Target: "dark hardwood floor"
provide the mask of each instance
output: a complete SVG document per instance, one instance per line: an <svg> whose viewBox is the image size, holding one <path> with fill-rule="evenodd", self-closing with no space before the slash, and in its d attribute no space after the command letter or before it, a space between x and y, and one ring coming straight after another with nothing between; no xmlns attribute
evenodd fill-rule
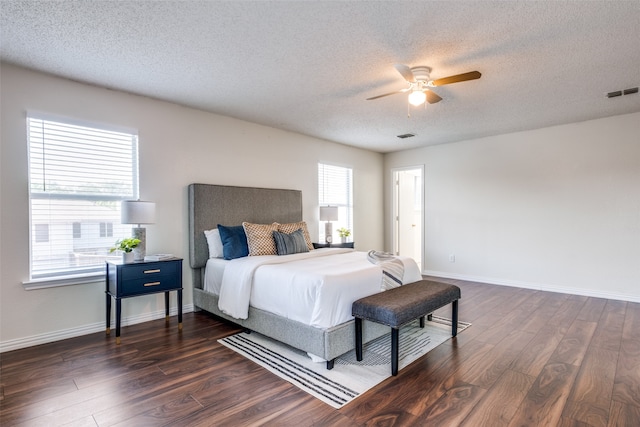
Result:
<svg viewBox="0 0 640 427"><path fill-rule="evenodd" d="M121 346L115 345L115 337L99 333L1 354L0 425L49 426L242 426L246 425L317 426L640 426L640 304L450 280L461 287L460 319L474 323L471 327L341 409L335 410L216 342L220 338L236 332L240 329L202 312L185 314L183 332L178 332L175 317L167 327L163 319L123 328ZM449 315L448 307L439 314Z"/></svg>

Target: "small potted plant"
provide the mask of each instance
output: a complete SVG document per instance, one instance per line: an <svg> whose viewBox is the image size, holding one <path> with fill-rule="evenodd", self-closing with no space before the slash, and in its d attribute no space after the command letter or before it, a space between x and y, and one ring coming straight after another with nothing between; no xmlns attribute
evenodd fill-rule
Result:
<svg viewBox="0 0 640 427"><path fill-rule="evenodd" d="M338 233L341 238L342 243L346 243L347 242L347 238L351 235L351 231L349 229L342 227L337 230Z"/></svg>
<svg viewBox="0 0 640 427"><path fill-rule="evenodd" d="M128 263L133 261L134 259L133 249L137 247L140 244L141 240L136 238L124 238L116 241L115 246L111 248L109 252L111 253L118 250L123 252L123 262Z"/></svg>

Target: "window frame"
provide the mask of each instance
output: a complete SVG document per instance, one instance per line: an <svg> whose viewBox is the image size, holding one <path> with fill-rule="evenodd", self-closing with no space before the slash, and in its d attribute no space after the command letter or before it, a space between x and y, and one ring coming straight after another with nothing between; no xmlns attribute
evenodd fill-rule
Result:
<svg viewBox="0 0 640 427"><path fill-rule="evenodd" d="M354 205L353 200L353 167L347 165L335 164L324 162L318 162L318 198L319 206L338 206L339 221L333 221L332 226L335 237L338 229L342 227L348 228L351 232L348 241L354 241L354 218L353 209ZM327 183L326 176L326 167L331 168L342 169L348 173L348 181L345 186L346 187L343 201L339 201L337 197L327 197L327 191L326 187ZM325 242L325 221L318 221L319 241ZM335 239L333 243L341 243Z"/></svg>
<svg viewBox="0 0 640 427"><path fill-rule="evenodd" d="M25 122L27 129L26 137L28 170L29 228L29 279L22 283L26 290L95 282L104 278L105 267L96 263L90 266L53 265L49 270L34 271L34 212L34 200L65 201L70 203L97 202L117 203L117 210L113 213L114 219L100 220L96 223L84 222L84 218L66 217L70 231L68 236L58 239L51 245L69 243L75 247L77 241L86 245L91 235L86 227L95 224L100 228L105 224L105 238L114 237L108 246L112 246L117 238L126 237L130 232L130 226L121 226L119 218L119 202L123 200L137 199L139 194L139 155L139 136L137 130L108 124L86 121L34 111L27 111ZM31 130L32 120L57 123L65 126L87 128L100 132L124 134L131 139L131 145L126 147L125 153L130 149L131 163L127 163L124 176L130 176L125 182L130 190L124 191L120 194L102 194L98 192L68 193L58 193L44 189L40 191L34 191L34 178L36 185L40 178L37 174L42 171L47 171L46 166L37 165L36 170L32 170L32 149L35 140ZM90 138L79 148L79 152L93 141L98 141L99 135ZM74 222L79 222L80 237L76 237ZM44 151L47 141L46 136L41 142ZM93 232L99 236L100 230ZM91 212L91 205L86 212ZM96 169L95 175L101 173ZM104 250L106 245L99 246ZM57 252L51 252L61 254L65 251Z"/></svg>

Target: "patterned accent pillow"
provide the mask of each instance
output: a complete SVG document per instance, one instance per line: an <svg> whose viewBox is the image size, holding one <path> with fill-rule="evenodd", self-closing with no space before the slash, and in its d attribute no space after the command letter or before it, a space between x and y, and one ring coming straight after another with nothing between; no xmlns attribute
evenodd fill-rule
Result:
<svg viewBox="0 0 640 427"><path fill-rule="evenodd" d="M292 233L284 233L273 231L273 235L276 245L278 255L286 255L306 252L310 252L305 241L302 229L298 229Z"/></svg>
<svg viewBox="0 0 640 427"><path fill-rule="evenodd" d="M245 222L242 223L247 239L249 251L249 256L270 255L276 255L277 253L275 242L273 235L273 231L277 231L279 224L275 222L271 224L256 224Z"/></svg>
<svg viewBox="0 0 640 427"><path fill-rule="evenodd" d="M306 223L305 221L295 223L279 224L278 229L279 232L289 234L301 229L307 246L308 250L312 250L314 249Z"/></svg>

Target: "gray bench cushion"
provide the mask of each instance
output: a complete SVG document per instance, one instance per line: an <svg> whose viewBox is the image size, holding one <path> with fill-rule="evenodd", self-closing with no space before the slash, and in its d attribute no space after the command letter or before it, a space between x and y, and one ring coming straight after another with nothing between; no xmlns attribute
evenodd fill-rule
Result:
<svg viewBox="0 0 640 427"><path fill-rule="evenodd" d="M427 280L423 280L405 285L360 299L354 302L352 306L352 316L379 323L396 328L432 312L460 298L461 294L460 288L453 285Z"/></svg>

